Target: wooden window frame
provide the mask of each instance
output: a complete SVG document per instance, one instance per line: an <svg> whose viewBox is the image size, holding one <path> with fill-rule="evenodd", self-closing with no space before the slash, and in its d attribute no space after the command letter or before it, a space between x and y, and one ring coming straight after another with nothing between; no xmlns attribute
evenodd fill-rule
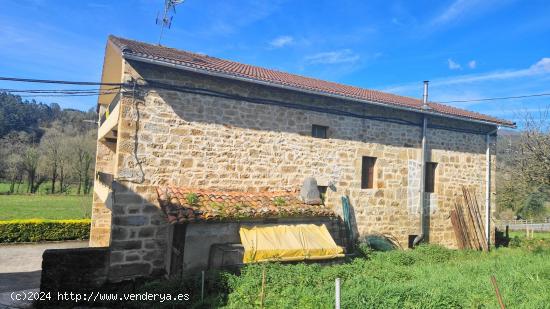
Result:
<svg viewBox="0 0 550 309"><path fill-rule="evenodd" d="M362 157L361 168L361 189L370 189L374 188L374 175L375 175L374 171L376 163L377 157L364 156Z"/></svg>
<svg viewBox="0 0 550 309"><path fill-rule="evenodd" d="M328 137L328 126L325 126L313 124L312 127L312 137L324 139L327 139ZM318 133L323 131L321 130L324 130L324 134L316 134Z"/></svg>
<svg viewBox="0 0 550 309"><path fill-rule="evenodd" d="M437 165L439 165L435 162L426 162L425 169L425 192L428 193L434 193L435 191L435 182Z"/></svg>

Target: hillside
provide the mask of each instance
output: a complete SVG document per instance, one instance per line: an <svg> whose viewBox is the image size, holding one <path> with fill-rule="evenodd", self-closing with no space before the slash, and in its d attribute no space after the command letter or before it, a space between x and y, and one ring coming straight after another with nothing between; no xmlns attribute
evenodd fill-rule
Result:
<svg viewBox="0 0 550 309"><path fill-rule="evenodd" d="M35 193L48 182L49 193L67 193L72 184L77 193L88 193L93 181L92 177L95 155L95 143L97 114L93 109L86 112L72 109L62 109L57 103L45 104L40 102L24 100L19 96L4 92L0 92L0 182L8 183L8 191L0 193Z"/></svg>

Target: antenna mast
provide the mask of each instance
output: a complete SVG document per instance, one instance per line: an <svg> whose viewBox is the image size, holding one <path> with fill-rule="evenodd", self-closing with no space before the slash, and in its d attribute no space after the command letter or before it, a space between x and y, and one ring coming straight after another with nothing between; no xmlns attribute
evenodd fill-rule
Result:
<svg viewBox="0 0 550 309"><path fill-rule="evenodd" d="M169 30L170 28L173 17L174 16L170 15L170 11L173 11L174 15L176 13L175 6L182 3L186 0L165 0L163 15L162 19L160 21L159 18L159 14L157 14L156 25L160 24L161 27L158 45L161 45L162 36L163 36L164 29L166 26Z"/></svg>

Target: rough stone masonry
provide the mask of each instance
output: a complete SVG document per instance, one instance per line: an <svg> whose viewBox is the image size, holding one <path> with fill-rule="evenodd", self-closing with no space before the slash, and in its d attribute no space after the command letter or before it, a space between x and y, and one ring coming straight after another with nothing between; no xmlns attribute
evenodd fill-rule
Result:
<svg viewBox="0 0 550 309"><path fill-rule="evenodd" d="M370 105L226 79L129 60L124 60L123 81L149 80L176 85L201 88L233 94L324 107L378 117L382 120L363 119L271 105L254 104L240 100L158 89L125 94L120 100L121 108L117 143L98 142L96 170L114 174L112 210L94 196L90 246L111 246L109 277L113 280L164 273L169 228L159 208L154 187L167 184L189 187L244 191L274 191L299 189L306 177L314 177L320 186L328 186L325 201L341 215L341 195L348 195L352 206L353 227L358 236L376 233L391 235L406 249L410 235L419 234L420 214L419 191L420 187L421 127L384 121L384 117L402 119L421 124L421 114ZM429 242L451 247L456 246L450 218L451 207L461 193L461 185L476 188L480 201L485 192L485 135L459 132L445 129L429 128L427 133L428 145L428 161L437 163L434 192L425 195L429 209L426 213L429 229ZM430 115L428 123L451 128L490 131L491 126ZM362 156L376 157L373 189L361 189ZM311 137L312 125L328 126L328 139Z"/></svg>

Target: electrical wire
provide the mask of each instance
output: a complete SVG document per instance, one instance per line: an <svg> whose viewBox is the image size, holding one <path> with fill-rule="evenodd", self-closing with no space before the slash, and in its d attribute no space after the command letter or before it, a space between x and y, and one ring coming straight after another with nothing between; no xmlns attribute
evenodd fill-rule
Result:
<svg viewBox="0 0 550 309"><path fill-rule="evenodd" d="M0 77L0 81L26 82L33 83L65 84L78 85L90 85L109 86L128 87L132 87L132 85L127 83L103 83L99 82L77 81L52 80L42 79L16 78L12 77ZM501 100L516 99L534 97L550 96L550 93L540 93L538 94L532 94L512 96L502 97L495 97L475 99L441 101L437 103L444 103L442 104L451 103L456 103L477 102L484 101ZM8 91L4 89L0 89L0 91ZM207 91L211 91L204 89L200 90ZM38 92L39 90L33 90ZM15 91L9 91L12 92L17 92Z"/></svg>
<svg viewBox="0 0 550 309"><path fill-rule="evenodd" d="M323 107L300 104L279 101L267 99L247 97L220 92L202 88L182 86L177 86L151 80L143 80L148 84L139 86L143 89L150 88L151 90L160 89L185 93L205 95L228 99L242 101L259 104L277 106L301 110L313 111L317 112L363 119L382 121L399 124L413 126L417 127L423 124L407 120L393 117L371 116ZM479 130L473 130L436 125L428 125L429 128L443 129L463 133L469 133L473 134L486 135L487 132Z"/></svg>
<svg viewBox="0 0 550 309"><path fill-rule="evenodd" d="M384 121L393 123L417 126L418 124L414 122L398 118L391 117L371 116L330 108L286 102L268 99L248 97L211 90L202 88L182 86L177 86L150 80L145 80L148 85L140 85L141 88L161 89L193 94L206 95L221 98L236 100L265 105L271 105L301 110L305 110L331 114L335 115L352 117L356 118L365 119Z"/></svg>
<svg viewBox="0 0 550 309"><path fill-rule="evenodd" d="M535 97L550 96L550 93L542 93L538 94L533 94L523 95L504 97L499 97L487 98L475 99L461 100L457 100L438 102L441 103L459 103L474 102L485 101L502 100L515 99L524 98Z"/></svg>
<svg viewBox="0 0 550 309"><path fill-rule="evenodd" d="M87 85L114 86L130 86L132 85L121 83L109 83L93 82L71 81L58 80L36 79L21 78L7 77L0 77L0 80L7 81L19 82L38 83L60 84L83 85Z"/></svg>
<svg viewBox="0 0 550 309"><path fill-rule="evenodd" d="M92 93L111 91L119 91L121 87L112 87L114 88L96 89L14 89L0 88L0 92L23 93L67 93L71 94L76 93Z"/></svg>
<svg viewBox="0 0 550 309"><path fill-rule="evenodd" d="M370 116L329 108L285 102L260 98L254 98L220 92L202 88L179 86L148 80L146 85L139 85L124 83L106 83L58 80L30 79L24 78L0 77L0 81L26 82L33 83L62 84L97 86L116 86L118 87L107 89L67 89L57 90L35 89L22 90L12 89L0 89L0 91L19 93L26 93L20 97L53 97L86 96L96 96L107 95L119 92L124 94L123 87L133 87L132 93L140 89L155 89L155 88L192 94L207 95L221 98L245 101L258 104L272 105L302 110L306 110L364 119L368 119L414 126L420 126L417 123L399 118L375 116ZM550 96L550 93L540 93L538 94L531 94L514 96L485 98L464 100L454 100L439 102L440 103L458 103L516 99L534 97ZM469 133L485 134L484 132L467 130L460 130L458 129L454 131Z"/></svg>
<svg viewBox="0 0 550 309"><path fill-rule="evenodd" d="M6 92L10 93L15 94L21 97L63 97L86 96L97 96L113 94L118 93L123 93L122 87L111 87L113 88L97 89L14 89L0 88L0 92Z"/></svg>
<svg viewBox="0 0 550 309"><path fill-rule="evenodd" d="M94 94L40 94L22 95L18 95L18 96L23 98L24 97L76 97L95 96L100 96L112 94L114 93L96 93Z"/></svg>

